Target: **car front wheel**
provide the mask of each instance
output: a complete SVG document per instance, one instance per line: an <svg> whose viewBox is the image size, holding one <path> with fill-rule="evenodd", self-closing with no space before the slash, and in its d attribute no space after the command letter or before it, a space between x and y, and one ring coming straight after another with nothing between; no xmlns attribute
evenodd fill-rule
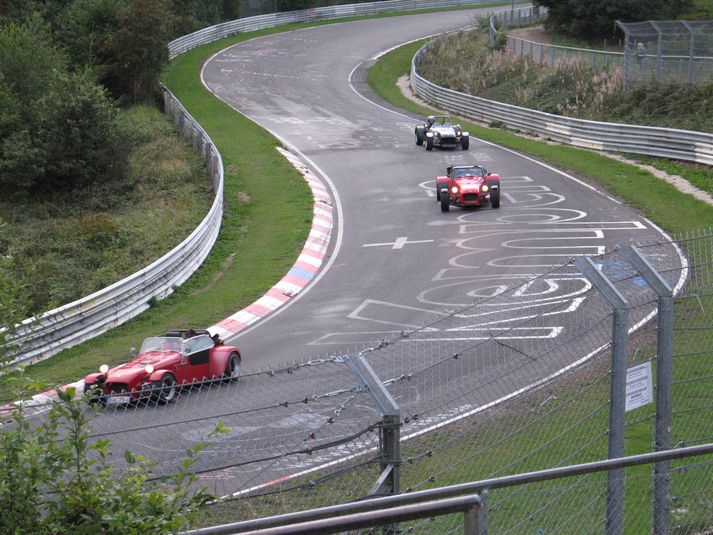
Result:
<svg viewBox="0 0 713 535"><path fill-rule="evenodd" d="M172 374L166 373L156 385L155 390L155 394L154 396L158 404L168 404L176 400L178 387L175 379Z"/></svg>
<svg viewBox="0 0 713 535"><path fill-rule="evenodd" d="M469 138L468 136L464 136L461 140L461 149L464 150L468 150L469 146Z"/></svg>
<svg viewBox="0 0 713 535"><path fill-rule="evenodd" d="M230 382L238 379L241 373L241 359L238 353L234 352L230 354L223 377L226 382Z"/></svg>
<svg viewBox="0 0 713 535"><path fill-rule="evenodd" d="M433 149L434 143L433 137L427 137L426 140L426 150L430 151Z"/></svg>
<svg viewBox="0 0 713 535"><path fill-rule="evenodd" d="M499 208L500 204L500 195L499 190L495 190L490 193L491 206L494 208Z"/></svg>

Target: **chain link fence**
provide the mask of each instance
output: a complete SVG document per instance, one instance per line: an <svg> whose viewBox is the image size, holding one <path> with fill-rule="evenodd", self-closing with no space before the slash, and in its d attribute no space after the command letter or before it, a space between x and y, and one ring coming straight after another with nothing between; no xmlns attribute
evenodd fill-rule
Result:
<svg viewBox="0 0 713 535"><path fill-rule="evenodd" d="M682 83L690 85L710 82L713 77L713 21L649 21L634 23L625 23L617 20L617 26L625 33L625 47L622 66L624 74L625 87L637 83Z"/></svg>
<svg viewBox="0 0 713 535"><path fill-rule="evenodd" d="M613 426L621 426L622 455L649 452L657 448L655 405L648 402L627 412L617 424L611 415L612 355L623 348L612 346L617 314L600 290L580 268L581 260L547 267L542 275L481 277L453 272L449 296L451 306L414 329L397 332L373 344L240 376L239 381L198 383L185 388L175 402L160 406L150 401L127 405L109 404L91 420L93 438L110 439L117 451L129 449L156 461L156 478L172 475L192 445L204 444L195 468L199 484L221 498L212 508L211 524L255 518L357 500L369 496L412 491L604 459L610 456ZM674 292L674 321L666 327L673 340L670 441L672 448L713 442L713 231L674 239L640 244L637 249ZM602 532L612 516L620 518L627 533L651 532L655 482L650 466L621 469L623 498L610 503L612 471L495 490L485 494L489 529L495 533ZM657 309L659 299L622 248L591 258L596 272L604 275L626 303L624 354L627 367L650 365L654 379L659 365ZM713 506L709 500L713 479L711 455L670 463L669 525L672 533L699 533L713 526ZM462 530L462 514L417 521L407 526L415 532L446 533ZM213 433L221 422L228 431ZM446 302L446 294L429 297Z"/></svg>

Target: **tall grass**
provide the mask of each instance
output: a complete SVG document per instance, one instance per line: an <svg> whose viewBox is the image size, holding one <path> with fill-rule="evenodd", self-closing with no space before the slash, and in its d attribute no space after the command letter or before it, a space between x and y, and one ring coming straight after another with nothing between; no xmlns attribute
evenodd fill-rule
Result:
<svg viewBox="0 0 713 535"><path fill-rule="evenodd" d="M438 39L421 61L420 72L426 78L441 86L482 97L559 115L611 122L659 126L713 132L713 83L694 87L682 85L644 85L627 92L623 88L623 75L620 69L593 70L578 58L562 58L552 67L542 65L527 56L516 56L505 50L491 49L487 31L477 31L447 36Z"/></svg>

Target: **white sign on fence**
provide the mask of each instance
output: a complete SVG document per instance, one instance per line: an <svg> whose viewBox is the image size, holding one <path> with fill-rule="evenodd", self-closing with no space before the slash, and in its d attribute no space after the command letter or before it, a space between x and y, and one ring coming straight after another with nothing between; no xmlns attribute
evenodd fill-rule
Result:
<svg viewBox="0 0 713 535"><path fill-rule="evenodd" d="M629 411L653 402L652 368L651 362L647 362L627 369L626 386L626 398L625 411Z"/></svg>

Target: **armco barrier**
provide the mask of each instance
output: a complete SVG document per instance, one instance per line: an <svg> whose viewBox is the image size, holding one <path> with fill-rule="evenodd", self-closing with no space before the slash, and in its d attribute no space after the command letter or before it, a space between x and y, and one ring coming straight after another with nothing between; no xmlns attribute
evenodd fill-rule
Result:
<svg viewBox="0 0 713 535"><path fill-rule="evenodd" d="M195 47L236 34L269 28L285 24L317 21L404 11L445 7L474 6L487 3L487 0L386 0L386 1L355 4L328 6L304 10L268 14L240 19L212 26L181 37L169 43L169 57L173 58Z"/></svg>
<svg viewBox="0 0 713 535"><path fill-rule="evenodd" d="M190 276L204 261L217 237L223 213L223 164L219 153L207 134L168 90L164 89L165 110L173 119L178 130L200 150L213 181L216 195L209 213L189 237L171 251L144 269L94 294L45 313L40 318L32 318L24 321L13 343L22 349L16 352L11 364L34 362L48 358L62 350L92 338L128 320L146 310L152 299L165 297ZM487 0L389 0L384 2L331 6L307 10L256 16L215 25L182 37L169 43L169 55L171 59L193 48L234 34L298 22L305 22L381 13L445 7L477 5Z"/></svg>
<svg viewBox="0 0 713 535"><path fill-rule="evenodd" d="M15 355L13 363L38 361L49 357L65 348L75 345L102 333L130 319L147 309L152 299L165 297L172 292L174 287L183 283L204 261L218 236L223 212L223 166L221 157L207 134L168 90L164 89L164 100L166 112L174 121L181 134L191 140L192 144L202 152L206 166L214 184L215 198L207 215L189 237L165 255L138 272L98 292L48 312L38 318L25 320L14 343L21 345L23 351Z"/></svg>
<svg viewBox="0 0 713 535"><path fill-rule="evenodd" d="M412 88L418 96L440 108L448 110L458 115L484 123L498 122L509 128L536 134L549 139L579 147L603 151L625 152L698 162L713 166L713 134L675 129L599 122L566 117L489 100L440 87L419 75L418 68L420 60L429 49L430 43L420 49L412 60L411 73Z"/></svg>

